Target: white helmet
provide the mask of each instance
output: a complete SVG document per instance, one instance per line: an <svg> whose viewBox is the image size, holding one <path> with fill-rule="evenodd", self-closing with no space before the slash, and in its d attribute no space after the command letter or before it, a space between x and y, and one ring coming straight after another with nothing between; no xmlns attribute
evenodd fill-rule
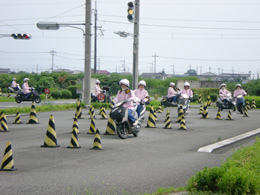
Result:
<svg viewBox="0 0 260 195"><path fill-rule="evenodd" d="M98 79L94 82L97 84L100 84L100 81Z"/></svg>
<svg viewBox="0 0 260 195"><path fill-rule="evenodd" d="M241 88L242 87L241 84L237 84L236 87L236 88L239 87Z"/></svg>
<svg viewBox="0 0 260 195"><path fill-rule="evenodd" d="M226 84L224 83L223 83L220 85L220 87L221 89L224 85L226 88Z"/></svg>
<svg viewBox="0 0 260 195"><path fill-rule="evenodd" d="M184 81L184 87L187 86L191 87L190 86L190 83L186 81L185 83Z"/></svg>
<svg viewBox="0 0 260 195"><path fill-rule="evenodd" d="M24 78L23 80L24 82L29 81L29 78Z"/></svg>
<svg viewBox="0 0 260 195"><path fill-rule="evenodd" d="M16 80L16 78L13 78L13 80Z"/></svg>
<svg viewBox="0 0 260 195"><path fill-rule="evenodd" d="M138 84L138 88L140 84L141 85L145 87L146 87L146 82L143 80L141 80Z"/></svg>
<svg viewBox="0 0 260 195"><path fill-rule="evenodd" d="M175 86L175 83L174 82L170 82L169 86L170 85L171 86Z"/></svg>
<svg viewBox="0 0 260 195"><path fill-rule="evenodd" d="M119 84L121 85L122 84L127 86L128 88L130 84L130 83L127 79L124 79L120 80Z"/></svg>

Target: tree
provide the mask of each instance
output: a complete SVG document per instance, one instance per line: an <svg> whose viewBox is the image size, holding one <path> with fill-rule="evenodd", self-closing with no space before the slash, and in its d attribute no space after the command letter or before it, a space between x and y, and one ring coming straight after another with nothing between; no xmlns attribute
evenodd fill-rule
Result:
<svg viewBox="0 0 260 195"><path fill-rule="evenodd" d="M197 71L193 69L189 69L186 74L188 74L190 76L197 76Z"/></svg>

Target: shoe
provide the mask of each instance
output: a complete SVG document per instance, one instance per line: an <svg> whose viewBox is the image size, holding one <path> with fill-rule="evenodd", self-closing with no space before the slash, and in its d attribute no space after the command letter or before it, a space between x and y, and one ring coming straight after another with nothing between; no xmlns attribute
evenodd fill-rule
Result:
<svg viewBox="0 0 260 195"><path fill-rule="evenodd" d="M136 126L137 126L138 122L138 120L137 120L131 125Z"/></svg>

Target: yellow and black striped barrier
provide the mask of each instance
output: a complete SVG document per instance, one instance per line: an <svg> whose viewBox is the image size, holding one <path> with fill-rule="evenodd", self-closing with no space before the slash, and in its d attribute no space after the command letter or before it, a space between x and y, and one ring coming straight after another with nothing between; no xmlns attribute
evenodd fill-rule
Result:
<svg viewBox="0 0 260 195"><path fill-rule="evenodd" d="M92 149L98 150L102 150L101 139L99 129L97 129L96 132L94 139L93 148Z"/></svg>
<svg viewBox="0 0 260 195"><path fill-rule="evenodd" d="M12 151L11 142L8 141L6 145L5 151L4 153L3 160L1 166L0 171L14 171L18 169L14 168L14 164L13 155Z"/></svg>
<svg viewBox="0 0 260 195"><path fill-rule="evenodd" d="M78 142L78 140L77 133L75 129L73 129L72 134L71 141L69 146L66 147L68 148L77 149L81 148L81 147Z"/></svg>
<svg viewBox="0 0 260 195"><path fill-rule="evenodd" d="M54 117L55 116L51 115L49 121L47 130L45 139L44 144L40 147L59 147L59 145L57 143L56 133L55 126Z"/></svg>

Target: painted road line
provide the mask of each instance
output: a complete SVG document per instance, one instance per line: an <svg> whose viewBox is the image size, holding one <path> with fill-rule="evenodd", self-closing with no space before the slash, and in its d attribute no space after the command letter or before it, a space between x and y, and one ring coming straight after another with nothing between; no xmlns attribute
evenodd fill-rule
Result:
<svg viewBox="0 0 260 195"><path fill-rule="evenodd" d="M227 145L229 145L238 141L240 141L251 136L253 136L260 133L260 127L259 129L253 130L249 132L233 137L216 143L203 147L199 148L198 151L199 152L205 152L210 153L217 149L218 149Z"/></svg>

